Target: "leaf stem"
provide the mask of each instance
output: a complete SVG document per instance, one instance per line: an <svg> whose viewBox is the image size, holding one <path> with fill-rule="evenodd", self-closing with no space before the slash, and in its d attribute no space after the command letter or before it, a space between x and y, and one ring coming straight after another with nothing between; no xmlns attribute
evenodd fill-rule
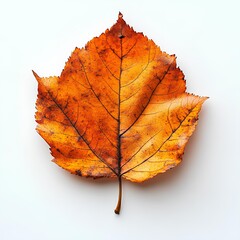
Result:
<svg viewBox="0 0 240 240"><path fill-rule="evenodd" d="M121 205L122 195L122 180L121 176L118 177L119 185L119 189L118 202L116 207L114 211L116 213L114 214L119 214L121 209Z"/></svg>

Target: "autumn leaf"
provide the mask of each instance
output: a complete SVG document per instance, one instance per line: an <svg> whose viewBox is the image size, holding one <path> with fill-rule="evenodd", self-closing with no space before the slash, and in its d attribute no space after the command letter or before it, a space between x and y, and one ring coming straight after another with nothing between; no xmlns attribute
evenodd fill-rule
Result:
<svg viewBox="0 0 240 240"><path fill-rule="evenodd" d="M135 182L142 182L177 165L181 162L185 146L196 127L199 112L203 103L207 98L193 95L185 92L186 88L183 72L176 66L176 57L161 51L157 45L141 33L135 32L123 19L120 12L118 20L109 30L88 42L84 48L76 48L67 62L60 76L41 78L35 72L34 74L38 82L38 93L36 118L38 132L50 146L52 156L55 163L72 173L80 176L98 178L104 177L111 178L117 178L119 182L119 198L115 213L120 213L122 190L122 178Z"/></svg>

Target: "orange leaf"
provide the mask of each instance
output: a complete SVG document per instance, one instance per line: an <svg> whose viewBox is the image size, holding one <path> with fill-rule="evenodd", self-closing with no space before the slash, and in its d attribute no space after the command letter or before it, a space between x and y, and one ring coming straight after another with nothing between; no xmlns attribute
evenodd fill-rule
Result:
<svg viewBox="0 0 240 240"><path fill-rule="evenodd" d="M36 120L38 124L37 131L45 140L49 144L55 163L72 173L80 176L98 178L102 177L119 178L119 200L115 212L119 214L121 205L122 185L121 179L124 178L134 182L142 182L179 164L181 161L185 146L189 138L195 129L202 104L208 98L191 95L185 92L186 87L183 73L176 65L176 56L163 53L156 44L141 33L135 32L123 19L120 13L117 23L104 33L88 42L85 48L76 48L69 59L64 69L59 77L40 78L35 72L34 74L38 82L38 92Z"/></svg>

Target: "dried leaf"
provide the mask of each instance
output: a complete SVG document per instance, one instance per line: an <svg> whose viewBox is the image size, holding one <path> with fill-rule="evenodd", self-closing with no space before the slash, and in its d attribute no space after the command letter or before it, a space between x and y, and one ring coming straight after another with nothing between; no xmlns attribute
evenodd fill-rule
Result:
<svg viewBox="0 0 240 240"><path fill-rule="evenodd" d="M34 74L38 82L38 92L36 120L38 124L37 131L45 140L49 144L55 163L72 173L80 176L98 178L105 177L119 179L119 200L115 212L119 214L121 205L122 185L121 179L124 178L134 182L141 182L178 165L181 161L185 146L189 138L195 129L202 104L207 98L185 93L186 87L183 73L176 65L176 57L161 51L157 45L141 33L136 32L123 20L121 12L116 24L98 37L93 38L83 49L76 48L67 62L64 69L59 77L40 78L35 72Z"/></svg>

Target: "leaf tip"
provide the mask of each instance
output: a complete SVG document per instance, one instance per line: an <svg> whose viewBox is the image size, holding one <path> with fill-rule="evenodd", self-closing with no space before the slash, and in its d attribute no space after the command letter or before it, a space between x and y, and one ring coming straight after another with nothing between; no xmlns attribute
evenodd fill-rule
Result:
<svg viewBox="0 0 240 240"><path fill-rule="evenodd" d="M118 19L122 19L123 17L123 15L119 10Z"/></svg>
<svg viewBox="0 0 240 240"><path fill-rule="evenodd" d="M32 72L37 81L41 80L40 79L40 78L37 73L33 70L32 71Z"/></svg>
<svg viewBox="0 0 240 240"><path fill-rule="evenodd" d="M201 97L203 101L204 102L210 98L208 96L204 96L202 97Z"/></svg>

